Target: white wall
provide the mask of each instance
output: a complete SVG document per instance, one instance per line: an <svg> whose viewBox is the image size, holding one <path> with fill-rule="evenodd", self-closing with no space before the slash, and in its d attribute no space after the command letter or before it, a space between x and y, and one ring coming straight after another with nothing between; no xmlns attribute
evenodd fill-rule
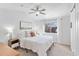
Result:
<svg viewBox="0 0 79 59"><path fill-rule="evenodd" d="M76 55L78 55L79 57L79 12L78 10L76 17L77 15L76 27L77 27L76 34L76 39L75 41L76 45L75 43L76 47ZM79 5L78 3L78 7L79 9Z"/></svg>
<svg viewBox="0 0 79 59"><path fill-rule="evenodd" d="M5 30L5 27L7 27L7 26L12 26L15 27L18 21L18 19L20 19L21 16L22 16L22 13L21 12L17 12L17 11L11 11L11 10L7 10L7 9L0 9L0 26L4 27ZM19 17L19 18L18 18Z"/></svg>
<svg viewBox="0 0 79 59"><path fill-rule="evenodd" d="M27 16L29 15L27 15L23 12L11 10L5 9L0 9L0 34L7 33L9 31L5 28L8 27L13 27L14 28L13 33L14 31L13 35L14 33L13 37L17 35L14 34L18 34L16 33L20 31L19 28L19 24L20 20L27 21L25 22L29 21L32 22L34 26L33 25L33 30L36 30L40 32L38 33L40 33L44 32L43 27L44 29L43 24L40 20L39 22L39 16L38 18L34 15L35 16L37 20L34 21L35 18L31 18ZM30 14L29 16L31 16Z"/></svg>
<svg viewBox="0 0 79 59"><path fill-rule="evenodd" d="M6 35L7 37L8 31L6 28L7 27L13 27L14 29L19 27L17 27L18 23L18 19L21 19L17 17L19 16L20 17L24 14L22 12L10 10L4 9L0 9L0 40L1 40L0 43L2 40L5 41L4 37L5 38ZM5 39L8 40L8 38ZM1 39L1 38L2 38L3 39Z"/></svg>
<svg viewBox="0 0 79 59"><path fill-rule="evenodd" d="M38 22L33 22L34 27L33 28L34 30L40 33L44 33L44 24L40 21L36 21Z"/></svg>
<svg viewBox="0 0 79 59"><path fill-rule="evenodd" d="M70 15L65 15L63 16L57 20L58 27L58 31L57 36L58 34L58 40L57 38L58 43L70 45L70 40L71 42L70 37Z"/></svg>

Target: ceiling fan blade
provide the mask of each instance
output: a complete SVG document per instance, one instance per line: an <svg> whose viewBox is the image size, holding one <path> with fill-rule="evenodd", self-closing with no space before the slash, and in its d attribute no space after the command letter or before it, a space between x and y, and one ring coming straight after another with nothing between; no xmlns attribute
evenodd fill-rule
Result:
<svg viewBox="0 0 79 59"><path fill-rule="evenodd" d="M36 13L34 12L29 12L29 14Z"/></svg>
<svg viewBox="0 0 79 59"><path fill-rule="evenodd" d="M47 15L44 13L40 12L40 14Z"/></svg>
<svg viewBox="0 0 79 59"><path fill-rule="evenodd" d="M43 10L39 10L41 11L45 11L47 9L41 9Z"/></svg>
<svg viewBox="0 0 79 59"><path fill-rule="evenodd" d="M33 11L37 11L35 9L31 9Z"/></svg>
<svg viewBox="0 0 79 59"><path fill-rule="evenodd" d="M36 10L38 11L39 10L39 6L36 6Z"/></svg>

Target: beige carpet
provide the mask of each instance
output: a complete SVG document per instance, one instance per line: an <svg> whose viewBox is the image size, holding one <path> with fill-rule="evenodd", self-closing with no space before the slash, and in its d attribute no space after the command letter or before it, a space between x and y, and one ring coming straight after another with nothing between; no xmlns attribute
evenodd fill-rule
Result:
<svg viewBox="0 0 79 59"><path fill-rule="evenodd" d="M54 46L52 44L51 48L47 51L47 55L50 56L72 56L73 55L69 46L59 44L55 43ZM17 48L19 49L15 49L20 52L21 52L21 56L37 56L37 53L33 52L33 51L20 48Z"/></svg>

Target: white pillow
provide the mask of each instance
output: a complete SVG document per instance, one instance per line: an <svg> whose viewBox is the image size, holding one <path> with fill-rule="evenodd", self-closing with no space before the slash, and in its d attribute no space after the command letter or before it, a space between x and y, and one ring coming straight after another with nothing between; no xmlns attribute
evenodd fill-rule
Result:
<svg viewBox="0 0 79 59"><path fill-rule="evenodd" d="M17 36L20 38L26 37L25 36L25 32L23 31L19 31L21 32L18 32Z"/></svg>
<svg viewBox="0 0 79 59"><path fill-rule="evenodd" d="M24 35L26 36L24 37L31 37L31 36L30 32L26 31L25 31Z"/></svg>

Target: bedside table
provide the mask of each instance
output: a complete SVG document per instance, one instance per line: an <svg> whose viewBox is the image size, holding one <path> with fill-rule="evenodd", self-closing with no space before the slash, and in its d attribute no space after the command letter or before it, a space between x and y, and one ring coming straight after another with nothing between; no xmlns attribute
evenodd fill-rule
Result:
<svg viewBox="0 0 79 59"><path fill-rule="evenodd" d="M8 42L8 46L12 47L13 45L17 43L19 45L14 48L19 47L20 47L20 40L18 39L10 39Z"/></svg>

